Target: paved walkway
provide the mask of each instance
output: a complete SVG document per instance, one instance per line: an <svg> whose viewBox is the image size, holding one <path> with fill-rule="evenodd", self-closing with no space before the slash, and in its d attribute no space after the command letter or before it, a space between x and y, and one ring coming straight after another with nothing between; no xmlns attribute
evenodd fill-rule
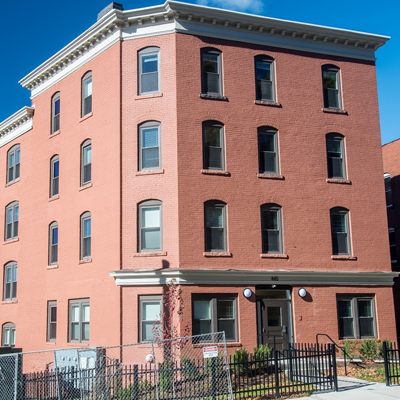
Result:
<svg viewBox="0 0 400 400"><path fill-rule="evenodd" d="M375 383L352 378L339 377L338 380L339 388L339 392L319 393L314 394L309 397L303 397L296 400L312 399L323 400L334 400L338 399L343 400L385 400L400 399L400 386L391 386L387 387L384 383Z"/></svg>

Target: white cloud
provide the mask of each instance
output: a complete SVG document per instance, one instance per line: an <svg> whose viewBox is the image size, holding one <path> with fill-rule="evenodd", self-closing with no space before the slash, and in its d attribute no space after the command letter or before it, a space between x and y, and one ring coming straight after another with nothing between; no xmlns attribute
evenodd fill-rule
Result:
<svg viewBox="0 0 400 400"><path fill-rule="evenodd" d="M219 7L220 8L233 10L238 11L245 11L257 14L262 12L264 8L263 0L197 0L196 2L202 5Z"/></svg>

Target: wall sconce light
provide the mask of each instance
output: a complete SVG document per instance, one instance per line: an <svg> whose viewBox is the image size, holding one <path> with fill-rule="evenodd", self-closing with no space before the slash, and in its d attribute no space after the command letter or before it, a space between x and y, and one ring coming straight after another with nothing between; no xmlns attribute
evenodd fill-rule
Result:
<svg viewBox="0 0 400 400"><path fill-rule="evenodd" d="M305 288L300 288L298 291L298 295L302 298L304 298L307 294L307 292Z"/></svg>
<svg viewBox="0 0 400 400"><path fill-rule="evenodd" d="M249 298L251 297L253 293L251 289L249 288L245 288L243 291L243 296L248 299Z"/></svg>

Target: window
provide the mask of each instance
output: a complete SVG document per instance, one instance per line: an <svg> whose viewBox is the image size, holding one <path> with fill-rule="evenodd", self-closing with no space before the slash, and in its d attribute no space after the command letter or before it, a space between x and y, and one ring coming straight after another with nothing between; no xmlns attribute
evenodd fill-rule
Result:
<svg viewBox="0 0 400 400"><path fill-rule="evenodd" d="M5 240L10 240L18 237L18 233L19 213L19 202L15 201L11 203L6 207L6 223L5 236Z"/></svg>
<svg viewBox="0 0 400 400"><path fill-rule="evenodd" d="M138 239L139 243L138 248L138 252L153 252L162 250L162 202L158 200L148 200L139 204L139 226Z"/></svg>
<svg viewBox="0 0 400 400"><path fill-rule="evenodd" d="M224 138L224 129L222 124L216 121L207 121L203 123L203 169L218 170L225 170Z"/></svg>
<svg viewBox="0 0 400 400"><path fill-rule="evenodd" d="M205 203L205 252L227 252L227 243L226 204L218 201L209 201Z"/></svg>
<svg viewBox="0 0 400 400"><path fill-rule="evenodd" d="M261 206L261 218L262 240L262 253L267 254L279 254L283 253L282 226L282 210L280 206L276 204L265 204Z"/></svg>
<svg viewBox="0 0 400 400"><path fill-rule="evenodd" d="M193 295L193 335L204 334L225 331L226 339L228 341L237 341L238 337L237 332L237 296L221 295Z"/></svg>
<svg viewBox="0 0 400 400"><path fill-rule="evenodd" d="M151 94L160 92L160 49L157 47L148 47L139 51L139 94L140 95Z"/></svg>
<svg viewBox="0 0 400 400"><path fill-rule="evenodd" d="M391 177L389 173L385 173L384 176L385 193L386 199L386 205L387 207L391 207L393 206L392 199L391 179Z"/></svg>
<svg viewBox="0 0 400 400"><path fill-rule="evenodd" d="M81 249L81 260L91 258L91 214L90 212L86 212L81 215L81 245L80 243Z"/></svg>
<svg viewBox="0 0 400 400"><path fill-rule="evenodd" d="M275 92L274 73L274 60L267 56L260 55L255 57L255 66L256 88L256 100L276 102Z"/></svg>
<svg viewBox="0 0 400 400"><path fill-rule="evenodd" d="M393 228L389 228L389 237L390 251L391 263L393 264L397 264L397 251L396 240L395 229Z"/></svg>
<svg viewBox="0 0 400 400"><path fill-rule="evenodd" d="M57 264L58 260L58 222L54 222L50 224L49 229L49 265L52 265Z"/></svg>
<svg viewBox="0 0 400 400"><path fill-rule="evenodd" d="M55 342L56 340L57 316L57 301L48 301L47 313L47 341L50 342Z"/></svg>
<svg viewBox="0 0 400 400"><path fill-rule="evenodd" d="M69 301L69 342L89 342L90 320L90 299L86 298L87 299L75 299Z"/></svg>
<svg viewBox="0 0 400 400"><path fill-rule="evenodd" d="M340 70L338 67L331 65L322 65L323 90L324 102L324 107L326 108L341 109L340 77Z"/></svg>
<svg viewBox="0 0 400 400"><path fill-rule="evenodd" d="M50 169L51 167L50 176L50 197L53 197L59 194L59 157L60 156L56 155L52 157L51 162Z"/></svg>
<svg viewBox="0 0 400 400"><path fill-rule="evenodd" d="M152 121L141 124L139 127L139 170L156 170L161 168L160 136L160 123L155 121Z"/></svg>
<svg viewBox="0 0 400 400"><path fill-rule="evenodd" d="M329 133L326 137L327 160L328 172L328 178L341 179L346 179L345 157L344 148L344 138L342 135L335 133Z"/></svg>
<svg viewBox="0 0 400 400"><path fill-rule="evenodd" d="M222 96L223 91L222 88L222 69L221 60L222 54L219 50L212 48L202 48L201 51L202 77L202 94L207 94L217 96Z"/></svg>
<svg viewBox="0 0 400 400"><path fill-rule="evenodd" d="M82 81L82 107L81 116L83 117L88 114L92 112L92 73L93 72L89 71L83 76Z"/></svg>
<svg viewBox="0 0 400 400"><path fill-rule="evenodd" d="M13 300L17 298L17 263L13 261L8 263L4 266L4 281L3 296L3 300Z"/></svg>
<svg viewBox="0 0 400 400"><path fill-rule="evenodd" d="M15 347L16 337L16 331L15 324L9 322L2 325L2 346L4 346Z"/></svg>
<svg viewBox="0 0 400 400"><path fill-rule="evenodd" d="M259 158L259 174L270 174L275 175L279 174L278 146L277 139L278 135L276 129L268 126L258 128L258 136Z"/></svg>
<svg viewBox="0 0 400 400"><path fill-rule="evenodd" d="M92 161L91 148L91 141L92 140L88 139L81 145L81 186L82 186L91 182L91 165Z"/></svg>
<svg viewBox="0 0 400 400"><path fill-rule="evenodd" d="M52 128L51 133L54 133L60 130L60 92L58 92L52 96Z"/></svg>
<svg viewBox="0 0 400 400"><path fill-rule="evenodd" d="M362 296L342 295L337 298L338 319L339 325L339 339L359 339L376 337L375 320L374 300L373 296Z"/></svg>
<svg viewBox="0 0 400 400"><path fill-rule="evenodd" d="M7 179L7 183L10 183L20 178L20 145L18 144L14 146L8 151Z"/></svg>
<svg viewBox="0 0 400 400"><path fill-rule="evenodd" d="M332 243L332 255L351 255L350 243L349 220L349 212L346 208L337 207L330 210L331 227Z"/></svg>
<svg viewBox="0 0 400 400"><path fill-rule="evenodd" d="M161 319L162 303L162 296L139 296L139 318L140 322L139 335L139 339L141 342L146 341L153 341L153 331L154 327L159 325Z"/></svg>

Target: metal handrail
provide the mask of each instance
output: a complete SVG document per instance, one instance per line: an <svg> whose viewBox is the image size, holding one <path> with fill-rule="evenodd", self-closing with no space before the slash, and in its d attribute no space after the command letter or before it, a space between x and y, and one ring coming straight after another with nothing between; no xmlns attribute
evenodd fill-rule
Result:
<svg viewBox="0 0 400 400"><path fill-rule="evenodd" d="M347 352L345 348L346 347L340 346L327 334L323 333L319 333L317 334L316 335L316 342L317 346L319 345L318 340L318 336L325 336L331 341L334 346L342 351L344 356L344 368L345 376L347 376L347 370L346 355L346 353L350 361L351 357L350 356Z"/></svg>
<svg viewBox="0 0 400 400"><path fill-rule="evenodd" d="M292 349L292 343L291 343L282 335L273 335L266 333L261 333L263 334L258 334L258 336L267 336L268 338L272 337L274 342L274 350L276 347L276 339L277 337L281 338L286 342L290 349L291 347Z"/></svg>

